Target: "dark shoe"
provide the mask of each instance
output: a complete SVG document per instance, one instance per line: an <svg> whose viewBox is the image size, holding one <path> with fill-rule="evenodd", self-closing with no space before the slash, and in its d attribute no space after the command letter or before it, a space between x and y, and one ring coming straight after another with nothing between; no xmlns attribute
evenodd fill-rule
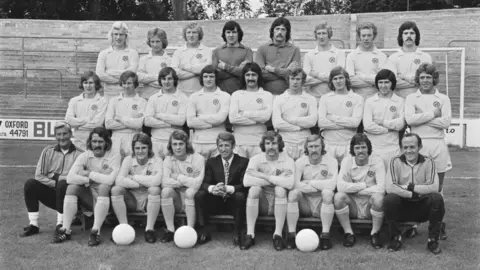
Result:
<svg viewBox="0 0 480 270"><path fill-rule="evenodd" d="M61 229L61 228L57 230L56 230L53 238L52 243L61 243L67 240L70 240L71 238L71 234L67 234L66 231L66 229Z"/></svg>
<svg viewBox="0 0 480 270"><path fill-rule="evenodd" d="M441 253L441 249L438 241L434 239L429 239L427 245L428 250L434 254L436 255L440 253Z"/></svg>
<svg viewBox="0 0 480 270"><path fill-rule="evenodd" d="M296 233L294 232L290 232L287 234L286 241L286 248L289 249L295 249L296 247L295 239L296 237Z"/></svg>
<svg viewBox="0 0 480 270"><path fill-rule="evenodd" d="M55 236L55 233L59 232L63 225L61 224L57 224L55 228L54 234Z"/></svg>
<svg viewBox="0 0 480 270"><path fill-rule="evenodd" d="M212 238L210 233L206 232L201 232L200 234L199 232L197 239L197 243L198 245L202 245L210 241L211 241Z"/></svg>
<svg viewBox="0 0 480 270"><path fill-rule="evenodd" d="M36 225L29 224L28 226L24 228L24 232L19 236L21 237L25 237L40 233L39 232L39 227L35 226Z"/></svg>
<svg viewBox="0 0 480 270"><path fill-rule="evenodd" d="M161 236L160 241L163 243L167 243L173 241L174 237L174 232L172 232L165 228L164 231L163 235Z"/></svg>
<svg viewBox="0 0 480 270"><path fill-rule="evenodd" d="M401 248L402 244L402 239L400 235L397 235L392 239L387 247L388 250L391 251L397 251Z"/></svg>
<svg viewBox="0 0 480 270"><path fill-rule="evenodd" d="M417 225L413 225L413 226L407 229L404 234L405 234L405 237L410 238L414 238L418 233L417 229Z"/></svg>
<svg viewBox="0 0 480 270"><path fill-rule="evenodd" d="M149 243L155 243L157 240L157 236L155 231L153 230L147 230L145 233L145 241Z"/></svg>
<svg viewBox="0 0 480 270"><path fill-rule="evenodd" d="M233 245L235 246L239 246L241 247L242 245L241 240L242 240L240 235L236 235L235 237L234 235L233 241Z"/></svg>
<svg viewBox="0 0 480 270"><path fill-rule="evenodd" d="M100 235L98 234L98 230L92 230L89 236L88 246L96 246L100 244Z"/></svg>
<svg viewBox="0 0 480 270"><path fill-rule="evenodd" d="M372 235L371 236L371 244L374 249L379 249L383 247L379 233L380 232L377 232Z"/></svg>
<svg viewBox="0 0 480 270"><path fill-rule="evenodd" d="M253 235L246 235L244 242L245 243L241 246L241 250L247 250L251 247L255 245L255 239L251 236Z"/></svg>
<svg viewBox="0 0 480 270"><path fill-rule="evenodd" d="M440 237L439 235L440 240L445 240L447 239L446 226L445 222L441 222L440 229Z"/></svg>
<svg viewBox="0 0 480 270"><path fill-rule="evenodd" d="M348 247L353 247L356 241L356 236L350 233L345 233L344 235L343 246Z"/></svg>
<svg viewBox="0 0 480 270"><path fill-rule="evenodd" d="M330 233L321 233L320 238L320 249L323 250L327 250L332 248L332 245L331 240L329 234Z"/></svg>
<svg viewBox="0 0 480 270"><path fill-rule="evenodd" d="M275 234L273 238L273 245L275 250L280 251L284 249L285 249L285 245L283 241L283 238L279 235Z"/></svg>

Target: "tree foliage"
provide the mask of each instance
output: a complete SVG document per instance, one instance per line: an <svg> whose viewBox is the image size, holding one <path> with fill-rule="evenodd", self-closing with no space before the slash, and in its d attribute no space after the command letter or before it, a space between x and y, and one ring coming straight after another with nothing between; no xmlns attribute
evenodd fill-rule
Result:
<svg viewBox="0 0 480 270"><path fill-rule="evenodd" d="M454 1L450 0L384 0L351 0L352 11L353 13L376 12L406 11L407 9L412 11L415 10L426 10L445 9L454 7Z"/></svg>
<svg viewBox="0 0 480 270"><path fill-rule="evenodd" d="M253 17L253 13L251 9L250 2L249 0L227 0L224 7L223 8L223 18L228 19L240 19L249 18Z"/></svg>

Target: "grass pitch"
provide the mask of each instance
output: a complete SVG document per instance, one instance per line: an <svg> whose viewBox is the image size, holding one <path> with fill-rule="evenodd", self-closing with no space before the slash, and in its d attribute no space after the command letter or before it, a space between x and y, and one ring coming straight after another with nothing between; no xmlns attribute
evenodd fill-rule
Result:
<svg viewBox="0 0 480 270"><path fill-rule="evenodd" d="M443 252L437 257L426 250L427 224L422 224L419 228L420 235L412 239L406 239L401 251L390 253L386 249L374 250L370 245L368 236L357 236L357 244L352 248L346 248L341 245L342 236L333 228L333 250L304 253L297 250L277 252L272 248L271 233L257 233L255 246L246 252L233 247L231 240L232 233L214 233L212 242L186 250L179 249L173 243L165 244L159 243L151 244L145 243L142 228L136 228L137 237L131 246L117 246L109 241L112 228L102 228L102 245L92 248L87 246L88 232L81 231L79 227L73 227L72 240L61 244L50 244L56 219L55 212L43 206L40 207L40 234L25 238L18 237L23 227L29 224L23 196L23 185L26 179L33 177L35 169L27 165L35 165L42 148L50 142L0 141L0 269L159 269L356 269L480 269L480 188L479 173L480 151L451 150L454 169L447 173L444 193L447 211L446 216L448 239L440 242Z"/></svg>

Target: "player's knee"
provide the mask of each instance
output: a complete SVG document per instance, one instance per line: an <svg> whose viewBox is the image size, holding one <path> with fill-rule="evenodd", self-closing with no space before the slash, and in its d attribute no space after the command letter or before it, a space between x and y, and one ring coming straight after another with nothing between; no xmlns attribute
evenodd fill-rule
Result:
<svg viewBox="0 0 480 270"><path fill-rule="evenodd" d="M151 186L153 187L149 187L148 190L148 194L151 195L155 196L160 195L161 191L161 188L158 186Z"/></svg>
<svg viewBox="0 0 480 270"><path fill-rule="evenodd" d="M66 195L69 195L78 196L80 192L81 188L81 186L73 184L69 184L66 190Z"/></svg>
<svg viewBox="0 0 480 270"><path fill-rule="evenodd" d="M436 209L444 208L444 200L440 193L430 193L432 194L428 194L428 198L430 206Z"/></svg>
<svg viewBox="0 0 480 270"><path fill-rule="evenodd" d="M401 203L402 198L398 195L393 193L390 193L385 196L384 195L383 202L383 207L386 208L390 208L395 206L396 205L400 205Z"/></svg>
<svg viewBox="0 0 480 270"><path fill-rule="evenodd" d="M197 191L197 190L191 188L187 188L187 190L185 192L185 198L187 199L194 200L195 195Z"/></svg>
<svg viewBox="0 0 480 270"><path fill-rule="evenodd" d="M291 190L290 192L289 190L288 197L288 202L298 202L299 197L301 194L302 193L298 190Z"/></svg>
<svg viewBox="0 0 480 270"><path fill-rule="evenodd" d="M337 192L334 196L334 205L337 209L344 208L346 205L347 207L348 195L342 192Z"/></svg>
<svg viewBox="0 0 480 270"><path fill-rule="evenodd" d="M373 194L370 199L370 204L371 204L373 209L377 211L382 209L383 208L384 196L383 194L377 193L375 194Z"/></svg>
<svg viewBox="0 0 480 270"><path fill-rule="evenodd" d="M248 198L254 199L258 199L259 198L262 191L262 188L259 186L254 186L250 187L248 194Z"/></svg>
<svg viewBox="0 0 480 270"><path fill-rule="evenodd" d="M38 183L38 181L34 179L29 179L25 182L24 186L24 190L25 192L29 192L35 189L35 188Z"/></svg>
<svg viewBox="0 0 480 270"><path fill-rule="evenodd" d="M123 195L125 194L125 190L126 190L124 187L120 186L113 186L111 189L111 196L118 196Z"/></svg>
<svg viewBox="0 0 480 270"><path fill-rule="evenodd" d="M172 198L174 195L175 191L174 189L169 187L166 187L162 189L161 194L162 199Z"/></svg>
<svg viewBox="0 0 480 270"><path fill-rule="evenodd" d="M100 184L98 187L98 195L104 197L108 197L110 196L111 186L109 185L104 184Z"/></svg>
<svg viewBox="0 0 480 270"><path fill-rule="evenodd" d="M275 198L285 198L286 200L287 196L287 189L286 189L282 187L276 186L275 189Z"/></svg>
<svg viewBox="0 0 480 270"><path fill-rule="evenodd" d="M322 190L322 201L327 204L331 204L333 203L334 193L332 190L324 189L326 190Z"/></svg>

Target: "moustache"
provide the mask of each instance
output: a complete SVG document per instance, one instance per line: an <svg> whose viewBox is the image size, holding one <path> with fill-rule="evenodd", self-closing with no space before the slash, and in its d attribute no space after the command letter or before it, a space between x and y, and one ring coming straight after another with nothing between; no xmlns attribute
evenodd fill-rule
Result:
<svg viewBox="0 0 480 270"><path fill-rule="evenodd" d="M253 80L247 80L247 82L250 82L255 83L257 81Z"/></svg>
<svg viewBox="0 0 480 270"><path fill-rule="evenodd" d="M102 147L96 147L94 148L92 149L94 150L102 150Z"/></svg>

